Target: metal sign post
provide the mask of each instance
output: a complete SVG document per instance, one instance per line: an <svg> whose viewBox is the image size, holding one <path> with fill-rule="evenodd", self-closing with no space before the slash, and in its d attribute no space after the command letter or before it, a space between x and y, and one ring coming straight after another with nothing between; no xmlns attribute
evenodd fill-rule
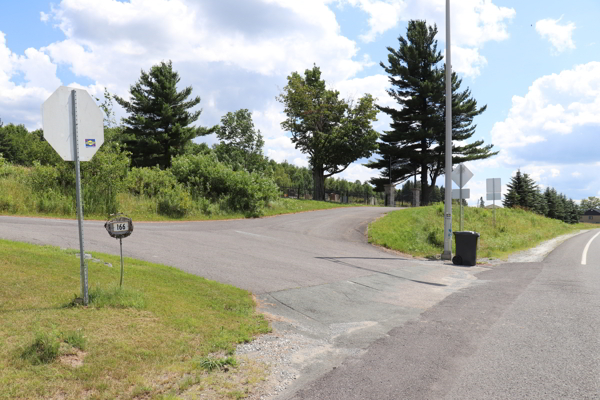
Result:
<svg viewBox="0 0 600 400"><path fill-rule="evenodd" d="M452 173L452 179L459 187L458 192L458 197L454 197L454 189L453 192L453 198L458 198L460 202L460 231L464 230L463 229L463 206L462 202L463 198L470 198L470 193L466 191L464 192L463 188L469 180L473 177L473 173L463 164L459 164Z"/></svg>
<svg viewBox="0 0 600 400"><path fill-rule="evenodd" d="M487 191L486 196L487 200L493 200L493 223L495 228L496 222L496 213L495 200L501 200L501 178L490 178L486 180L486 187Z"/></svg>
<svg viewBox="0 0 600 400"><path fill-rule="evenodd" d="M446 60L445 83L446 88L445 139L445 201L444 224L444 250L441 256L441 260L452 260L452 206L451 191L452 183L450 175L452 168L452 78L451 55L450 4L450 0L446 0Z"/></svg>
<svg viewBox="0 0 600 400"><path fill-rule="evenodd" d="M115 214L111 214L111 216L118 216L112 220L106 221L104 226L110 236L114 238L119 239L120 243L120 258L121 264L120 285L121 289L123 285L124 268L123 255L122 239L129 236L133 231L133 226L132 219L120 213Z"/></svg>
<svg viewBox="0 0 600 400"><path fill-rule="evenodd" d="M43 103L42 108L44 138L65 161L74 161L76 178L76 201L80 248L81 301L86 306L89 300L88 291L88 276L84 250L83 211L81 187L80 162L90 160L103 143L104 139L103 114L89 94L84 89L77 89L61 86ZM86 135L83 141L79 139L80 134Z"/></svg>
<svg viewBox="0 0 600 400"><path fill-rule="evenodd" d="M84 244L83 221L83 209L81 199L81 183L80 172L79 149L78 127L77 118L77 103L76 90L71 91L72 107L73 129L73 138L75 166L76 180L76 204L78 221L80 248L80 269L81 293L84 306L88 304L89 299L88 294L88 280L87 265L85 259Z"/></svg>

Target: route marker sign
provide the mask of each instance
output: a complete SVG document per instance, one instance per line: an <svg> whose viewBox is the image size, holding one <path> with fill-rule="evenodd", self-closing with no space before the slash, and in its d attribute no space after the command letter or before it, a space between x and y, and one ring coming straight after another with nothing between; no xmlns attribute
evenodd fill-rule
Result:
<svg viewBox="0 0 600 400"><path fill-rule="evenodd" d="M120 243L121 267L120 283L120 287L124 286L123 285L124 265L123 260L122 239L126 237L130 236L133 231L133 224L132 219L120 213L115 214L110 214L117 217L113 219L108 221L103 225L111 237L119 239Z"/></svg>
<svg viewBox="0 0 600 400"><path fill-rule="evenodd" d="M76 202L79 229L80 249L81 300L84 305L89 304L87 267L85 259L83 225L83 211L81 199L80 161L89 161L104 142L103 114L86 90L61 86L42 104L42 114L44 137L64 161L75 161L76 183ZM79 136L83 134L83 140Z"/></svg>
<svg viewBox="0 0 600 400"><path fill-rule="evenodd" d="M454 199L458 198L460 205L460 231L464 230L463 229L463 206L462 202L463 198L470 198L470 189L463 189L467 182L473 177L473 173L463 164L459 164L452 172L452 179L459 187L458 191L452 190L452 198ZM453 197L456 195L458 197Z"/></svg>
<svg viewBox="0 0 600 400"><path fill-rule="evenodd" d="M452 180L462 189L466 184L474 175L464 164L459 164L452 172Z"/></svg>

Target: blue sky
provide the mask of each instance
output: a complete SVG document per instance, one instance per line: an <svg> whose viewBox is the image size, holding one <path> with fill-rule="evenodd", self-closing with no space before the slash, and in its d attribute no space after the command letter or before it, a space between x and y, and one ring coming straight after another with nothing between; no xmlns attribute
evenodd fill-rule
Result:
<svg viewBox="0 0 600 400"><path fill-rule="evenodd" d="M398 48L398 35L405 35L407 21L420 18L438 26L438 49L445 51L444 0L130 0L79 0L14 2L3 0L0 18L0 117L6 123L25 124L30 130L41 127L40 105L60 84L85 88L93 95L100 96L105 88L124 97L141 72L162 60L172 60L185 85L193 85L195 95L202 96L200 125L215 125L226 112L248 107L253 113L255 124L265 136L265 154L273 159L307 165L306 156L295 149L279 124L284 118L281 105L275 100L291 71L302 71L316 63L322 69L325 80L349 99L372 93L381 104L394 105L385 92L388 80L378 62L387 60L387 46ZM504 186L517 169L530 174L542 188L551 186L575 200L600 195L600 148L596 144L600 131L600 35L597 28L600 4L597 0L556 1L452 0L452 65L480 105L487 104L488 110L475 120L478 128L472 139L494 144L500 155L484 161L472 162L467 165L475 175L469 184L472 205L485 194L485 178L501 178ZM362 166L360 160L339 176L352 180L366 180L378 173ZM374 127L379 131L387 130L389 122L382 114Z"/></svg>

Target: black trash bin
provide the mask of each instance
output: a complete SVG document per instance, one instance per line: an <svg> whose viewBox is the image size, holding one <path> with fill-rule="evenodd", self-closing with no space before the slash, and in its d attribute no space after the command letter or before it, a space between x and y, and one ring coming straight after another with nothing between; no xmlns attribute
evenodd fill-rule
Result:
<svg viewBox="0 0 600 400"><path fill-rule="evenodd" d="M456 255L452 259L453 264L458 265L465 265L474 266L476 265L477 251L477 244L480 234L472 231L461 231L457 232L454 232L456 244Z"/></svg>

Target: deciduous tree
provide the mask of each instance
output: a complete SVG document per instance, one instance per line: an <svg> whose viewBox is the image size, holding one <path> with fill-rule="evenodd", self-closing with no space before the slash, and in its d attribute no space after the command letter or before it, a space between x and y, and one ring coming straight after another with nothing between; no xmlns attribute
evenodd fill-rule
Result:
<svg viewBox="0 0 600 400"><path fill-rule="evenodd" d="M369 157L377 148L378 133L371 127L376 118L377 112L372 95L366 94L355 102L349 101L339 98L339 92L326 87L325 81L321 79L321 70L315 65L312 69L307 69L303 76L296 72L287 77L288 82L277 99L283 104L287 119L281 123L282 128L291 133L294 146L307 155L313 173L314 189L314 199L324 200L324 186L325 178L344 171L350 164L360 158Z"/></svg>

